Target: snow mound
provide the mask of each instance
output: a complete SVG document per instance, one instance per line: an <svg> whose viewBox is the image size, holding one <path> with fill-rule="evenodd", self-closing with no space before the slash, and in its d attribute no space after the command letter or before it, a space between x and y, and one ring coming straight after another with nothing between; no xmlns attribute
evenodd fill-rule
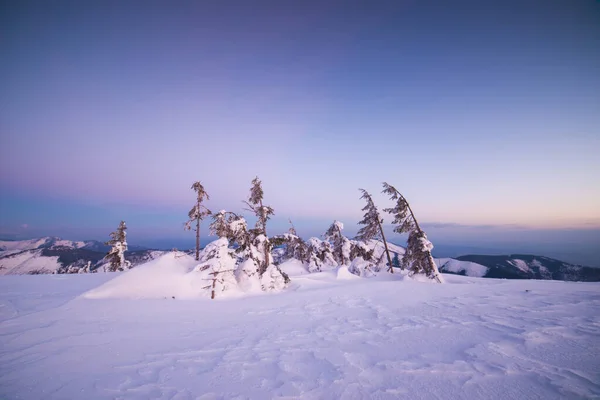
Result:
<svg viewBox="0 0 600 400"><path fill-rule="evenodd" d="M291 277L300 275L304 275L309 273L302 262L299 260L293 258L284 262L279 265L280 269Z"/></svg>
<svg viewBox="0 0 600 400"><path fill-rule="evenodd" d="M336 275L337 279L342 280L350 280L361 279L360 277L354 274L353 274L349 271L347 266L339 266L336 271Z"/></svg>
<svg viewBox="0 0 600 400"><path fill-rule="evenodd" d="M152 299L175 298L182 299L204 297L201 288L206 285L202 275L191 272L197 264L194 258L179 252L170 252L154 260L139 266L119 275L114 279L97 288L84 293L82 297L90 299L107 299L111 298L128 299Z"/></svg>

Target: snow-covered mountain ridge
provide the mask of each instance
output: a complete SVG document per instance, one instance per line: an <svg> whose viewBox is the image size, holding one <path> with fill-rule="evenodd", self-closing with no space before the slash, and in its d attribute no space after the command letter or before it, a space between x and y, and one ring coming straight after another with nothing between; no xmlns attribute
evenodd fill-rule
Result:
<svg viewBox="0 0 600 400"><path fill-rule="evenodd" d="M57 237L44 237L35 239L16 241L0 240L0 275L47 274L55 273L67 269L76 270L84 267L89 263L91 270L99 269L104 263L103 259L109 247L96 240L80 241L65 240ZM165 252L147 249L139 247L135 247L126 254L134 266L152 260Z"/></svg>
<svg viewBox="0 0 600 400"><path fill-rule="evenodd" d="M510 255L465 255L452 259L438 259L438 265L441 271L448 273L453 273L470 276L477 276L489 278L520 279L531 279L596 282L600 280L600 269L596 268L573 264L542 256L523 254L514 254Z"/></svg>
<svg viewBox="0 0 600 400"><path fill-rule="evenodd" d="M435 258L441 272L476 277L514 279L531 279L600 282L600 269L572 264L546 257L533 255L513 254L515 255L466 255L454 258ZM45 237L19 241L0 241L0 275L56 273L61 267L84 266L90 261L93 269L99 268L108 249L104 243L92 240L84 241L76 241L66 240L55 237ZM126 256L134 266L154 259L166 252L131 246ZM403 247L392 243L387 243L394 263L399 263L405 251ZM383 255L384 247L382 242L374 240L367 245L374 249L374 257L377 259ZM277 248L274 255L277 260Z"/></svg>

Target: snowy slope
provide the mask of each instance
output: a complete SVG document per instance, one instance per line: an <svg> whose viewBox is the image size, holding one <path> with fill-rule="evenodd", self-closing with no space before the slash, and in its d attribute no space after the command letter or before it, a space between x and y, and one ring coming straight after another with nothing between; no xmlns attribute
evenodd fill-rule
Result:
<svg viewBox="0 0 600 400"><path fill-rule="evenodd" d="M0 258L0 275L23 274L46 274L54 272L60 267L60 263L58 261L58 257L46 257L42 256L42 250L30 250L13 253L11 250L10 254Z"/></svg>
<svg viewBox="0 0 600 400"><path fill-rule="evenodd" d="M371 240L367 243L368 247L374 249L373 255L375 259L379 259L381 256L385 257L384 253L385 249L383 242L378 240ZM396 255L401 259L405 252L405 248L388 242L388 249L392 258Z"/></svg>
<svg viewBox="0 0 600 400"><path fill-rule="evenodd" d="M199 274L190 273L198 263L193 257L180 253L168 253L135 268L125 274L121 274L109 282L84 294L83 297L92 299L113 298L155 298L159 299L177 297L178 299L200 297L200 288L207 284L199 279Z"/></svg>
<svg viewBox="0 0 600 400"><path fill-rule="evenodd" d="M51 242L52 238L48 237L36 239L17 241L0 241L0 256L3 256L20 252L26 250L33 250L41 248L48 245Z"/></svg>
<svg viewBox="0 0 600 400"><path fill-rule="evenodd" d="M110 277L133 276L135 270L122 274L51 275L0 277L0 399L259 399L282 398L323 399L572 399L600 397L600 284L483 279L445 275L446 285L401 281L397 273L367 280L338 270L292 277L292 286L285 293L222 301L165 299L123 300L114 299L92 300L79 295L102 285Z"/></svg>

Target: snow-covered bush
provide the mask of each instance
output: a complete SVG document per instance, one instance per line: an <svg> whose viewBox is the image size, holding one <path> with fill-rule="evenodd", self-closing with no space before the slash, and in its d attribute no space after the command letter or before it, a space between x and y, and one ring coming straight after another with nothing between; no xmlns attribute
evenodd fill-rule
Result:
<svg viewBox="0 0 600 400"><path fill-rule="evenodd" d="M228 242L226 238L220 238L207 245L200 255L200 264L193 270L203 275L203 280L207 282L207 285L202 287L212 299L219 297L226 291L237 290L237 281L235 276L236 262L235 258L228 246Z"/></svg>
<svg viewBox="0 0 600 400"><path fill-rule="evenodd" d="M321 240L315 237L311 237L308 242L308 261L307 270L310 272L319 272L326 268L336 267L338 264L334 259L332 246L329 242Z"/></svg>
<svg viewBox="0 0 600 400"><path fill-rule="evenodd" d="M367 261L362 257L358 257L354 258L348 267L348 271L355 275L363 277L371 277L377 275L381 268L376 264L371 261Z"/></svg>

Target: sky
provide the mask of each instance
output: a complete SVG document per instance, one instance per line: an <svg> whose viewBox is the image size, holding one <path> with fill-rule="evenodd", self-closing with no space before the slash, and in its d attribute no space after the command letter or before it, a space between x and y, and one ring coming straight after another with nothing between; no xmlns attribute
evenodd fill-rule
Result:
<svg viewBox="0 0 600 400"><path fill-rule="evenodd" d="M71 239L106 239L121 219L128 221L130 242L141 244L193 246L193 235L182 228L195 197L190 184L200 179L210 195L209 208L241 212L254 176L264 181L265 203L276 209L269 233L283 232L290 217L302 236L320 235L334 219L343 221L350 236L361 218L360 187L370 191L380 209L391 204L381 193L381 181L389 182L405 195L435 245L493 249L497 251L535 251L571 253L571 259L600 267L600 2L579 0L497 1L225 1L207 1L0 1L0 235L5 237L60 236Z"/></svg>

